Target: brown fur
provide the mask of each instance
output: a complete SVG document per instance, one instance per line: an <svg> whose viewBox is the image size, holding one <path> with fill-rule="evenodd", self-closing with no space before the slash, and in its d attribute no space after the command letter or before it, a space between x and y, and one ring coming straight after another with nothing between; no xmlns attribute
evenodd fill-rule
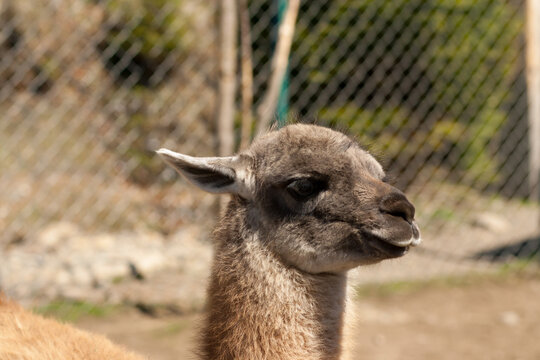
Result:
<svg viewBox="0 0 540 360"><path fill-rule="evenodd" d="M113 344L104 337L79 330L71 326L33 314L25 310L20 306L0 296L0 360L103 360L107 359L124 360L143 360L144 358L133 353L128 352L121 347Z"/></svg>
<svg viewBox="0 0 540 360"><path fill-rule="evenodd" d="M292 360L309 359L332 360L340 358L346 298L346 271L357 266L375 263L385 259L404 255L409 247L420 243L418 229L414 223L414 208L400 191L383 182L384 173L380 165L354 141L338 132L312 125L291 125L261 137L247 150L235 157L221 158L195 158L162 149L160 155L190 181L207 191L234 194L214 233L215 252L208 295L209 311L201 336L201 356L209 360L256 360L269 359ZM308 196L299 196L298 181L316 190Z"/></svg>
<svg viewBox="0 0 540 360"><path fill-rule="evenodd" d="M335 359L339 356L346 279L345 274L327 274L313 275L304 273L293 267L284 265L279 259L254 239L245 241L238 238L217 245L210 286L208 291L209 301L209 311L205 328L202 334L202 350L204 359ZM233 200L230 206L226 219L244 216ZM219 232L233 229L218 229L217 236L224 235ZM237 234L241 234L243 229L234 229Z"/></svg>

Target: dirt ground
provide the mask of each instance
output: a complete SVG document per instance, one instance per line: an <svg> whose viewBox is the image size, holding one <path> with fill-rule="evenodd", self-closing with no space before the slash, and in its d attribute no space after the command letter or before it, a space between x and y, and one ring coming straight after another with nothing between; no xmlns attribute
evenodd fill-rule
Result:
<svg viewBox="0 0 540 360"><path fill-rule="evenodd" d="M354 332L354 353L361 359L407 360L440 359L540 360L540 276L536 274L489 277L461 281L440 281L424 284L388 287L361 291L354 302L356 308L357 322ZM192 350L195 343L197 325L201 319L200 315L153 318L133 310L120 312L106 318L84 318L76 325L89 330L106 334L115 341L157 360L182 359L195 359Z"/></svg>

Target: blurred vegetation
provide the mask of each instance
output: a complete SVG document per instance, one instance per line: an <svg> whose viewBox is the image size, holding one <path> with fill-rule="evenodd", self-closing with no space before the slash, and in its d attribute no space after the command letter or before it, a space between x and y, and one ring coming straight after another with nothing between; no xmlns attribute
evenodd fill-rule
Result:
<svg viewBox="0 0 540 360"><path fill-rule="evenodd" d="M145 88L136 88L124 91L130 93L126 95L127 100L123 122L120 130L127 137L132 139L127 148L115 146L116 150L120 148L123 150L119 155L123 157L126 162L132 161L133 165L129 172L129 180L140 185L149 185L155 181L155 175L161 172L165 166L162 161L155 156L155 150L149 142L151 136L163 130L161 123L161 119L149 116L149 108L157 94Z"/></svg>
<svg viewBox="0 0 540 360"><path fill-rule="evenodd" d="M156 180L155 175L164 168L164 164L157 158L149 141L153 134L157 134L165 129L170 130L166 120L150 116L149 108L161 97L157 87L164 86L171 78L177 64L183 62L190 49L189 31L191 26L190 21L181 11L182 0L112 0L104 3L106 14L105 25L106 35L98 45L104 63L109 73L115 80L118 87L113 95L114 99L124 99L124 117L121 121L121 130L125 136L133 139L128 148L122 148L121 155L127 162L134 161L136 165L130 170L129 180L141 185L148 185ZM112 147L119 147L115 142Z"/></svg>
<svg viewBox="0 0 540 360"><path fill-rule="evenodd" d="M412 179L424 164L445 167L448 174L469 184L487 184L498 180L500 165L495 155L493 142L508 122L509 112L507 101L512 94L519 57L519 41L523 28L523 14L519 14L521 1L471 0L323 0L302 3L291 58L291 110L302 118L317 117L321 123L348 128L377 153L385 154L386 165L398 175L408 169L404 180ZM158 108L172 107L174 103L161 100L188 82L174 76L186 56L194 57L193 27L197 20L182 11L185 0L87 0L104 9L105 17L97 34L103 34L97 45L103 63L117 86L105 95L104 108L113 109L111 119L123 133L121 137L134 139L128 147L122 139L110 141L109 148L120 152L125 162L137 163L129 179L139 184L150 184L163 166L154 156L151 142L165 132L170 132L178 118L164 118ZM267 63L275 40L275 3L264 0L251 0L253 33L256 84L263 84L270 68ZM38 91L62 76L64 65L55 58L41 57L33 69L33 83ZM19 30L6 28L6 36L0 47L18 47ZM266 87L257 85L256 102ZM5 18L1 24L11 24L11 14L6 12ZM10 78L12 74L4 71L0 79ZM164 90L174 80L174 86ZM215 54L203 54L208 58Z"/></svg>
<svg viewBox="0 0 540 360"><path fill-rule="evenodd" d="M60 320L73 323L84 317L106 317L121 309L121 307L117 305L103 304L96 304L83 301L57 300L49 303L49 304L35 308L34 311L42 315L49 317L54 317Z"/></svg>
<svg viewBox="0 0 540 360"><path fill-rule="evenodd" d="M401 173L410 164L413 156L437 167L441 164L466 183L487 184L497 180L498 161L489 145L504 125L508 117L506 102L511 94L519 60L519 40L523 27L523 21L518 6L507 1L481 0L454 1L450 0L333 0L314 3L304 3L300 14L291 60L291 76L301 85L292 89L291 100L293 107L301 116L314 115L321 122L348 128L364 142L373 145L376 151L384 153L389 166ZM318 94L306 94L308 89L319 88Z"/></svg>
<svg viewBox="0 0 540 360"><path fill-rule="evenodd" d="M176 58L189 50L189 44L185 39L189 29L189 23L179 10L182 0L112 0L105 3L106 9L106 35L99 45L105 64L120 83L130 86L139 85L153 87L162 83L173 69L172 64L166 64L165 60L174 54Z"/></svg>
<svg viewBox="0 0 540 360"><path fill-rule="evenodd" d="M60 71L51 67L52 60L45 54L36 57L24 43L24 38L21 24L13 22L17 15L12 2L0 3L0 50L2 66L0 66L0 84L9 83L18 77L18 88L28 90L39 95L46 92L50 89L53 81L57 80ZM26 71L22 77L19 68L20 64L26 64Z"/></svg>
<svg viewBox="0 0 540 360"><path fill-rule="evenodd" d="M497 138L509 119L508 101L512 94L520 59L519 39L523 30L523 17L518 4L510 1L476 0L324 0L316 2L302 2L291 58L291 110L303 117L316 117L320 123L348 129L377 153L384 154L386 166L403 182L397 186L406 187L422 169L443 167L444 175L481 188L500 180L500 165L495 152ZM190 51L186 37L192 25L179 10L183 0L112 0L106 3L107 13L107 33L100 45L104 62L119 84L124 85L138 104L137 111L131 111L125 126L126 133L140 135L126 153L127 158L136 158L139 162L130 179L141 184L150 183L152 174L163 164L156 163L144 137L154 128L155 121L148 118L146 109L154 94L153 89L166 81L181 56ZM272 17L269 25L256 34L253 42L254 54L263 54L256 63L255 75L265 78L269 70L267 64L275 39L276 10L268 1L252 0L250 5L258 10L251 14L253 25ZM266 87L260 85L255 96L259 99Z"/></svg>

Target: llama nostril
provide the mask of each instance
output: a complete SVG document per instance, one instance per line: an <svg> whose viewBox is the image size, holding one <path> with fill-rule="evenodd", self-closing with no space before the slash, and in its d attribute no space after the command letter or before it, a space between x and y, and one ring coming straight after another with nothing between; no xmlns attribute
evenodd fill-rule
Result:
<svg viewBox="0 0 540 360"><path fill-rule="evenodd" d="M404 194L398 191L395 191L388 194L382 198L379 208L381 212L386 213L390 215L402 218L409 223L412 224L415 214L415 209L413 205L408 201Z"/></svg>

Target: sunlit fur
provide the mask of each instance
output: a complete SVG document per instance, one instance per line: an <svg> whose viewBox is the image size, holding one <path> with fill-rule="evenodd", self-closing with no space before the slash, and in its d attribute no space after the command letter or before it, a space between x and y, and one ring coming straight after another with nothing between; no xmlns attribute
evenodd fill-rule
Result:
<svg viewBox="0 0 540 360"><path fill-rule="evenodd" d="M20 306L0 296L0 360L103 360L107 359L130 360L143 360L144 358L128 351L119 346L113 344L104 337L79 330L71 326L33 314L25 310Z"/></svg>

